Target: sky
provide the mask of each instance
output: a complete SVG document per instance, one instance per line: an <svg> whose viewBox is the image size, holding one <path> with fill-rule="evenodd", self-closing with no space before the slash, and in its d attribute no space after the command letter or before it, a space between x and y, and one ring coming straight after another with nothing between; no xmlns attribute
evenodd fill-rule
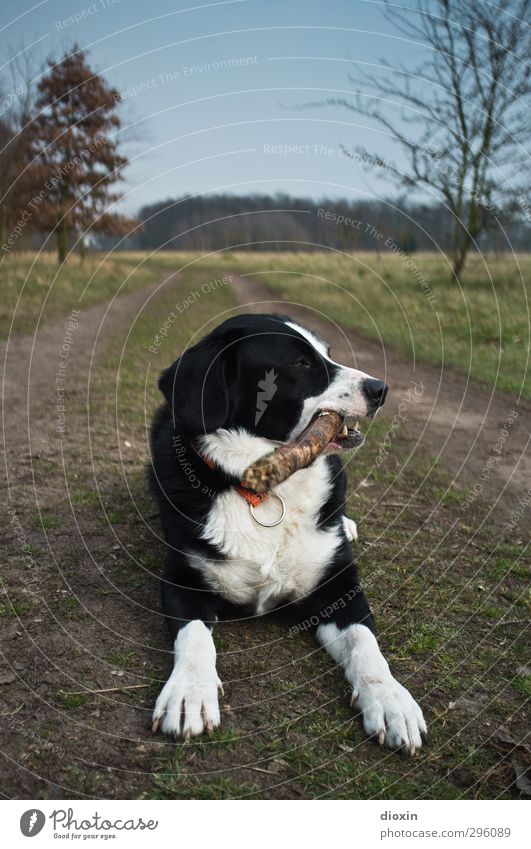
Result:
<svg viewBox="0 0 531 849"><path fill-rule="evenodd" d="M88 51L89 63L122 93L120 142L131 163L124 174L122 211L135 212L140 206L185 194L225 191L233 193L284 192L315 199L325 196L359 199L390 195L396 189L381 173L371 173L341 153L360 143L379 156L392 154L396 162L403 163L390 138L361 117L338 105L312 105L333 98L351 98L354 86L349 77L358 64L371 74L382 74L381 61L417 64L424 55L422 46L408 41L384 18L379 0L225 0L221 2L154 0L139 3L132 0L3 0L0 32L4 87L9 90L9 56L24 50L33 55L37 63L70 51L75 42Z"/></svg>

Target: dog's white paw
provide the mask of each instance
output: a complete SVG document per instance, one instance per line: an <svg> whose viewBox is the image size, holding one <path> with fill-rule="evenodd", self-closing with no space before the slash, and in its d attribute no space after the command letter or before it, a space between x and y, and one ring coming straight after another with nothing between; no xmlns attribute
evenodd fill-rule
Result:
<svg viewBox="0 0 531 849"><path fill-rule="evenodd" d="M357 541L358 537L357 526L356 522L346 516L342 517L343 526L346 536L349 541Z"/></svg>
<svg viewBox="0 0 531 849"><path fill-rule="evenodd" d="M317 637L334 659L344 667L346 679L352 687L352 704L356 703L361 712L365 730L371 736L377 737L380 744L412 754L426 741L427 731L422 711L410 694L393 676L373 634L366 625L356 624L340 629L333 623L318 626Z"/></svg>
<svg viewBox="0 0 531 849"><path fill-rule="evenodd" d="M368 676L353 692L352 700L361 710L365 731L371 736L375 736L381 745L386 744L392 749L399 749L412 756L426 741L427 729L421 708L415 701L407 689L400 684L391 674L382 680Z"/></svg>
<svg viewBox="0 0 531 849"><path fill-rule="evenodd" d="M175 642L175 661L173 671L157 699L153 715L153 732L157 731L159 727L166 734L177 737L189 738L214 729L220 725L220 715L218 701L218 689L223 689L215 665L216 653L211 633L202 622L197 620L191 622L180 631Z"/></svg>
<svg viewBox="0 0 531 849"><path fill-rule="evenodd" d="M175 669L158 697L153 714L153 730L155 731L160 727L164 734L186 738L199 735L206 731L211 731L220 725L220 715L218 701L218 688L221 684L217 674L212 675L210 680L201 680L190 667L183 664L181 669Z"/></svg>

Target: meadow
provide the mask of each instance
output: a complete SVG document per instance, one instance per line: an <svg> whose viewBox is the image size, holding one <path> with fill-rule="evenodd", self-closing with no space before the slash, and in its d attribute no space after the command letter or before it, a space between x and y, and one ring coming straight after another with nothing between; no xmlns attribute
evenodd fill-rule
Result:
<svg viewBox="0 0 531 849"><path fill-rule="evenodd" d="M68 436L58 449L45 389L31 400L43 443L31 459L32 488L16 498L16 509L36 566L36 584L29 593L15 538L7 536L0 626L23 637L5 644L21 678L12 693L13 716L7 748L19 769L9 764L8 795L48 799L52 785L69 797L185 799L192 798L515 798L513 756L526 760L520 743L526 727L529 690L524 633L529 610L528 575L519 534L504 535L484 518L486 506L477 498L464 518L461 508L468 490L453 483L446 469L405 429L384 463L375 466L375 455L390 425L383 416L373 423L368 444L349 465L348 513L359 522L360 540L355 547L364 584L375 611L381 642L393 671L422 704L430 729L430 745L415 758L406 761L367 740L351 707L341 674L307 632L293 636L288 625L273 618L220 623L215 634L220 675L224 683L221 729L207 738L178 744L150 733L150 712L171 665L170 648L160 612L158 582L163 555L160 527L145 482L148 425L159 399L156 376L189 341L241 308L230 286L213 283L232 273L257 278L288 301L303 302L405 354L448 364L508 393L530 388L526 375L528 326L524 285L507 259L494 260L495 288L483 268L471 264L469 285L461 292L447 281L439 259L415 256L438 301L431 307L417 279L405 273L399 258L229 253L202 258L165 253L149 260L130 254L113 256L98 267L100 257L70 261L55 278L52 258L19 257L2 266L8 299L1 306L5 333L23 281L15 325L19 334L31 332L41 311L48 322L67 314L91 279L86 296L92 304L108 299L129 274L128 291L151 286L181 268L143 309L110 329L95 359L89 383L73 387L69 395ZM178 319L162 338L159 331L178 304ZM43 656L38 671L33 662L36 644ZM520 256L519 267L530 272L531 260ZM32 741L16 732L31 727ZM55 756L46 742L61 747Z"/></svg>
<svg viewBox="0 0 531 849"><path fill-rule="evenodd" d="M235 270L260 281L286 300L301 302L346 327L354 328L387 348L402 352L412 363L416 359L444 367L450 366L491 388L531 398L531 377L529 372L531 272L531 256L471 256L460 285L451 279L449 266L441 257L433 254L413 254L408 259L393 253L351 255L321 252L313 254L228 254L223 261Z"/></svg>
<svg viewBox="0 0 531 849"><path fill-rule="evenodd" d="M407 258L395 252L378 254L345 254L332 251L309 253L229 251L210 255L204 260L194 254L162 252L152 255L124 252L108 256L92 254L82 261L74 255L60 268L53 254L11 256L0 268L3 296L0 308L0 338L6 338L12 319L14 332L31 332L36 323L65 312L81 295L84 306L145 285L156 276L183 268L206 267L204 263L259 281L285 300L305 304L347 328L353 328L387 348L397 350L413 362L417 359L445 368L450 366L493 389L531 398L531 376L529 372L531 255L471 255L461 285L450 279L449 266L440 255L419 253Z"/></svg>

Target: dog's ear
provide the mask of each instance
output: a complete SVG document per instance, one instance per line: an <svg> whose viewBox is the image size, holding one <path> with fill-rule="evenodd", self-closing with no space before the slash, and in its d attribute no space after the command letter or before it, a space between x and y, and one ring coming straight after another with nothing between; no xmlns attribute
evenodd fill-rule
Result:
<svg viewBox="0 0 531 849"><path fill-rule="evenodd" d="M225 425L228 415L229 407L228 367L231 356L230 341L225 338L207 337L183 353L174 363L161 374L158 384L172 410L174 423L188 433L195 435L211 432Z"/></svg>

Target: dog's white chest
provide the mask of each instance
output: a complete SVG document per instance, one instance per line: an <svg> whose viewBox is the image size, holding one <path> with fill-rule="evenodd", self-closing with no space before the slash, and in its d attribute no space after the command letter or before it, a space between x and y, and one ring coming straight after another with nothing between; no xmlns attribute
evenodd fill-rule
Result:
<svg viewBox="0 0 531 849"><path fill-rule="evenodd" d="M327 530L318 530L317 523L320 509L325 502L331 487L330 475L325 459L316 461L310 468L298 472L274 490L283 498L287 511L282 522L274 527L262 527L253 519L248 504L236 491L230 490L218 498L213 506L202 534L203 538L216 545L224 556L218 562L201 560L197 564L210 587L224 597L236 603L253 605L258 613L262 613L284 601L294 600L308 595L315 587L332 558L341 538L338 524ZM274 522L281 512L278 499L270 498L256 509L257 516L265 522Z"/></svg>

